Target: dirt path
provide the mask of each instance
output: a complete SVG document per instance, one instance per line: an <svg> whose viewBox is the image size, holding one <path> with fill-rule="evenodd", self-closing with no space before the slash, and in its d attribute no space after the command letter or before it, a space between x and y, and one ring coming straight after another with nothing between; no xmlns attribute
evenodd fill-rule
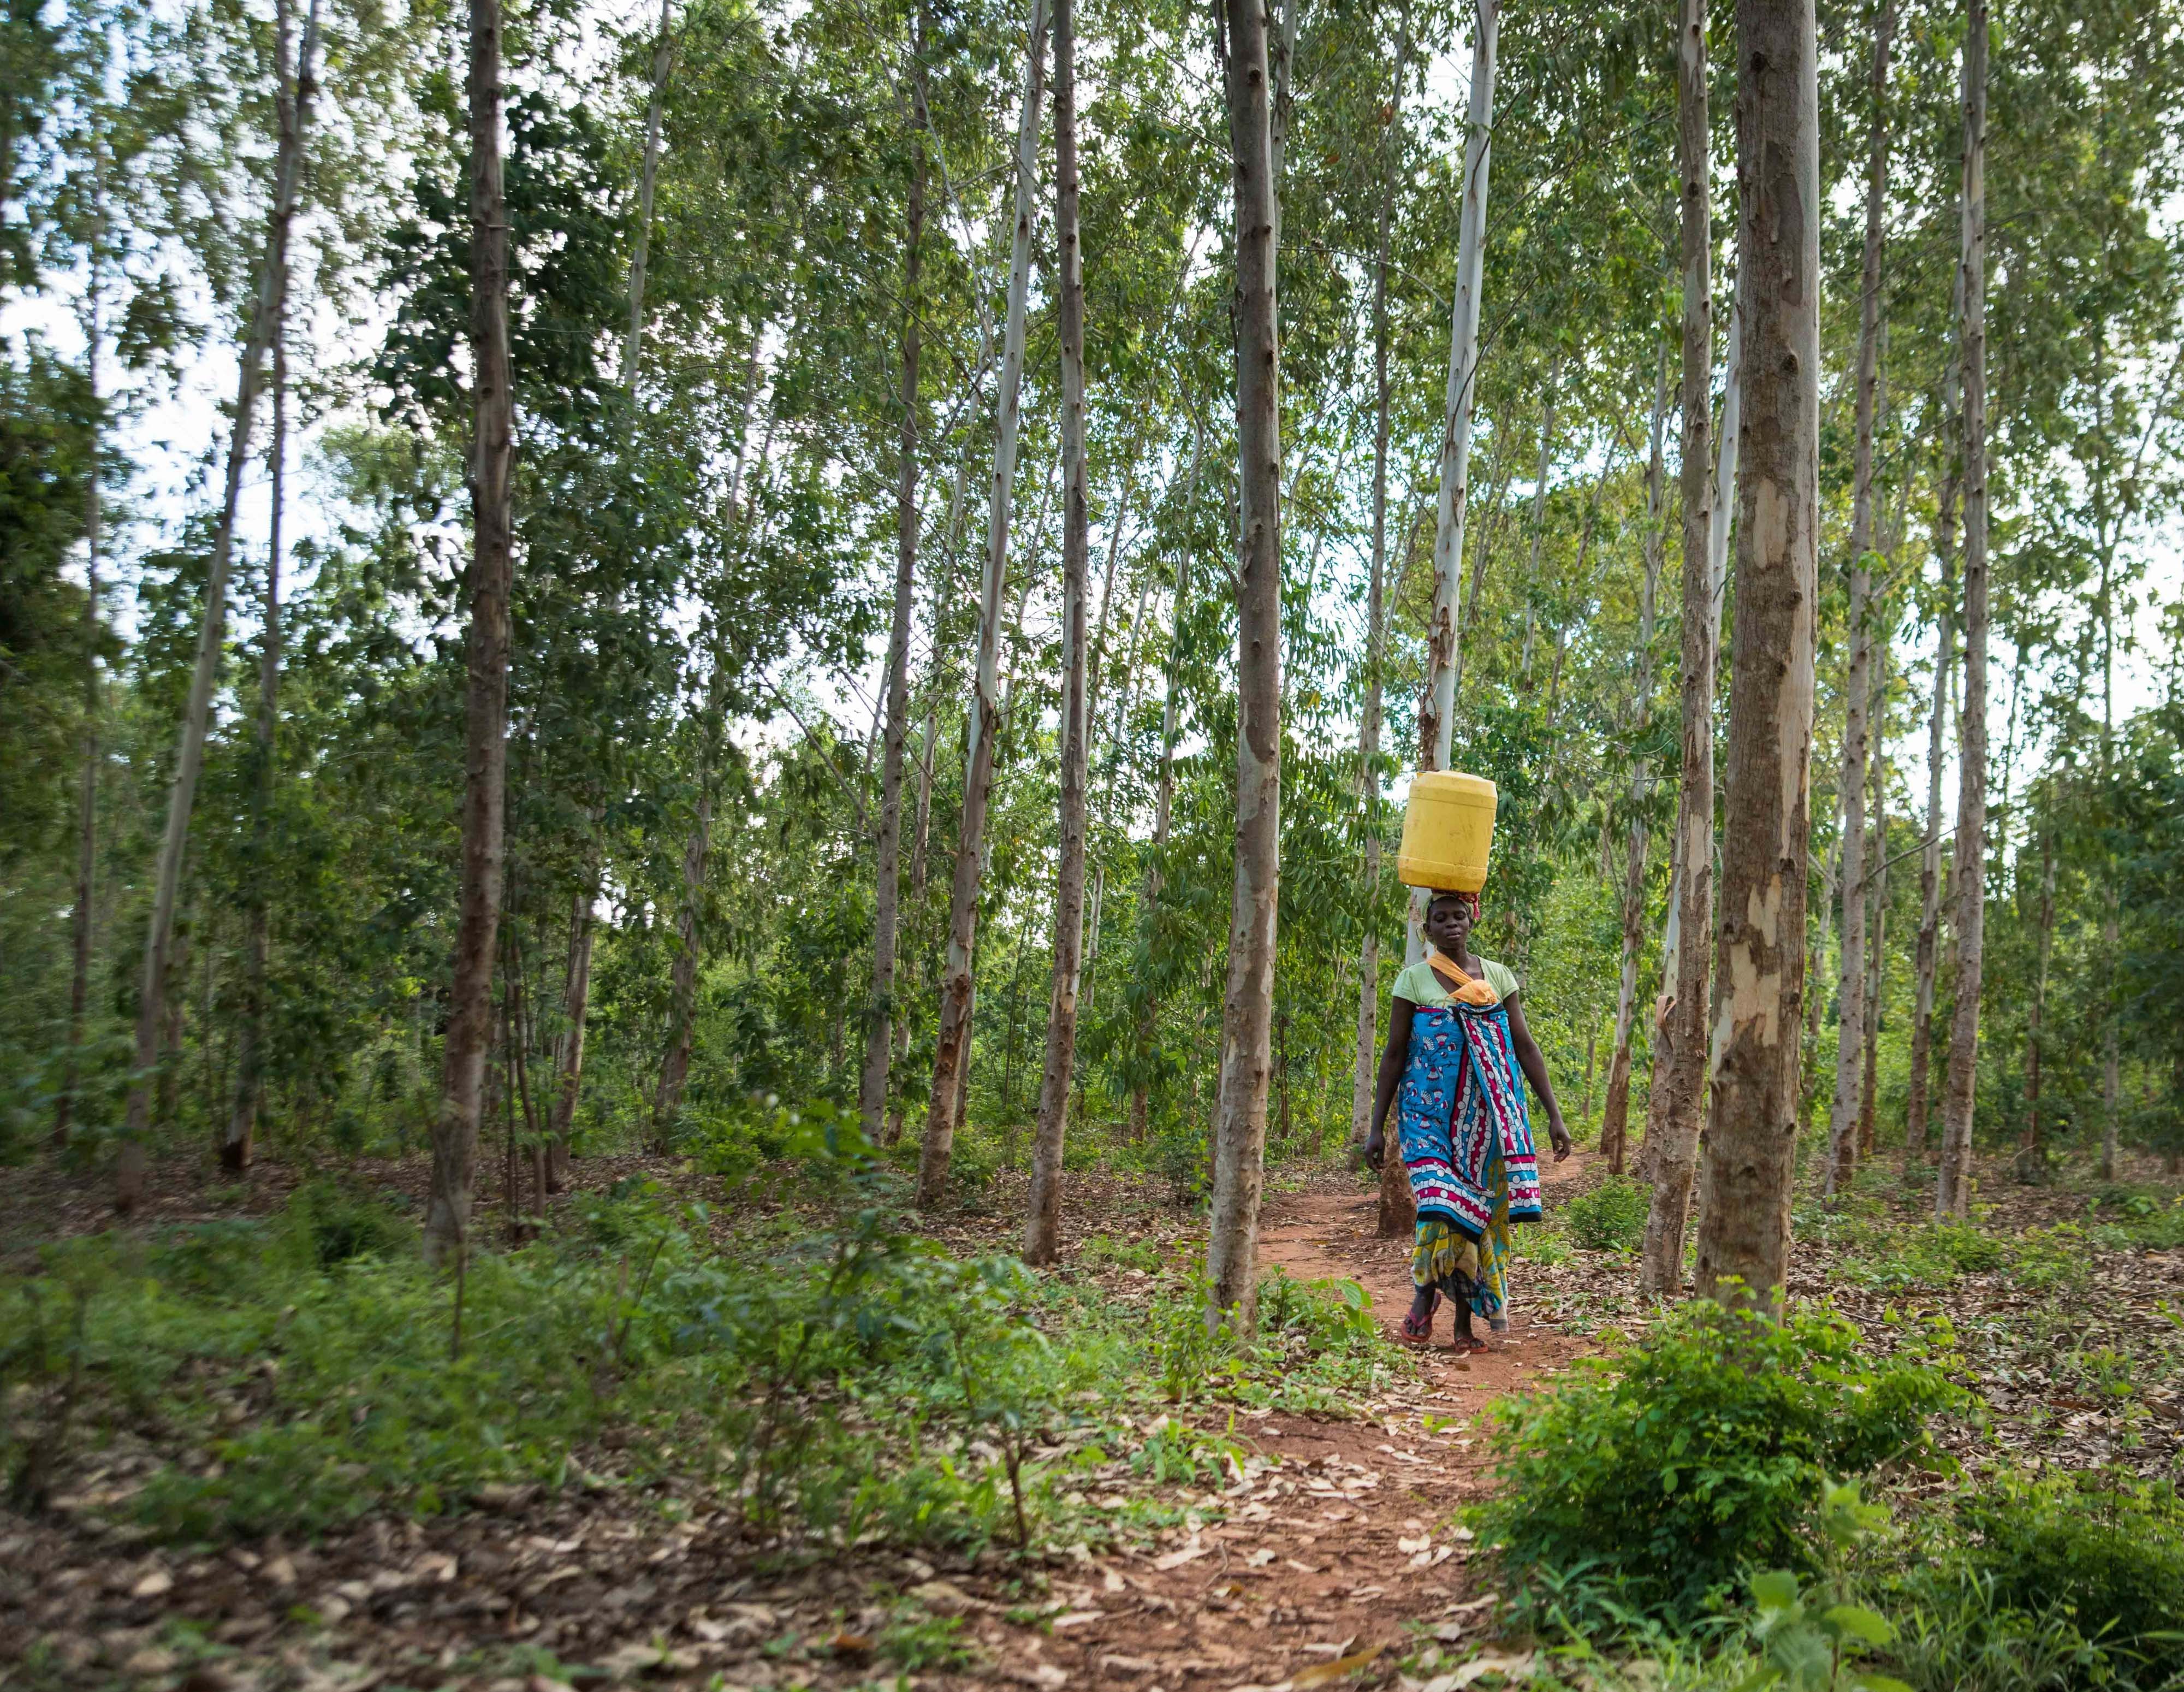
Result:
<svg viewBox="0 0 2184 1692"><path fill-rule="evenodd" d="M1275 1413L1237 1421L1236 1434L1270 1461L1219 1498L1227 1518L1150 1557L1092 1566L1078 1580L1057 1576L1054 1594L1068 1605L1044 1637L993 1629L983 1636L1002 1678L1050 1688L1089 1684L1145 1689L1308 1687L1322 1680L1316 1669L1475 1633L1487 1613L1466 1567L1471 1547L1451 1518L1484 1490L1480 1416L1493 1399L1548 1376L1588 1348L1529 1315L1521 1264L1513 1278L1510 1332L1491 1337L1487 1354L1466 1357L1450 1349L1445 1310L1421 1384L1378 1402L1370 1421L1334 1421ZM1391 1334L1411 1300L1407 1240L1374 1237L1376 1201L1369 1193L1306 1191L1271 1203L1261 1235L1261 1263L1303 1280L1357 1279ZM1549 1198L1581 1176L1589 1161L1581 1153L1546 1171Z"/></svg>

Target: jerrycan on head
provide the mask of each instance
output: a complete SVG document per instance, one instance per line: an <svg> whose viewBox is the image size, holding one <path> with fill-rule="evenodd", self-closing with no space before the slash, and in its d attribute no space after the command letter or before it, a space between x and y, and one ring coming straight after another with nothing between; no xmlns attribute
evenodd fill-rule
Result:
<svg viewBox="0 0 2184 1692"><path fill-rule="evenodd" d="M1442 891L1479 892L1487 877L1497 801L1495 783L1474 774L1449 772L1420 772L1413 779L1407 802L1398 860L1399 878L1405 885Z"/></svg>

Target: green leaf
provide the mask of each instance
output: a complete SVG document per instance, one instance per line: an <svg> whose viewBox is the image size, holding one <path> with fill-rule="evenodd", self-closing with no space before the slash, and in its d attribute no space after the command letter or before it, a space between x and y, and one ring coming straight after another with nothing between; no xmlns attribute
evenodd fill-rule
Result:
<svg viewBox="0 0 2184 1692"><path fill-rule="evenodd" d="M1824 1613L1824 1621L1841 1633L1873 1645L1886 1645L1895 1638L1894 1628L1884 1617L1869 1609L1856 1605L1836 1605Z"/></svg>
<svg viewBox="0 0 2184 1692"><path fill-rule="evenodd" d="M1914 1689L1902 1681L1883 1675L1860 1672L1852 1676L1851 1685L1853 1692L1914 1692Z"/></svg>
<svg viewBox="0 0 2184 1692"><path fill-rule="evenodd" d="M1794 1573L1786 1569L1760 1572L1752 1578L1752 1589L1756 1603L1763 1613L1772 1613L1791 1608L1797 1603L1799 1594L1798 1582Z"/></svg>

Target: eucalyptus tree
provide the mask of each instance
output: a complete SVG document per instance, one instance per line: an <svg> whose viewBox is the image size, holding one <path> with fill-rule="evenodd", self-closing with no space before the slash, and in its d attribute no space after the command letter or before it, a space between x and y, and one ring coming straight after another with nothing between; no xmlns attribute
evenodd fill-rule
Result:
<svg viewBox="0 0 2184 1692"><path fill-rule="evenodd" d="M1656 1296L1681 1293L1683 1249L1700 1125L1709 958L1703 938L1711 924L1713 863L1713 708L1718 642L1711 554L1717 497L1711 451L1713 345L1712 280L1713 248L1707 0L1683 0L1678 33L1678 85L1681 323L1680 492L1681 496L1680 757L1677 829L1663 967L1664 1007L1658 1019L1646 1143L1651 1193L1641 1268L1641 1287Z"/></svg>
<svg viewBox="0 0 2184 1692"><path fill-rule="evenodd" d="M1446 395L1440 452L1440 483L1434 544L1435 595L1429 630L1429 678L1419 700L1418 768L1431 770L1447 769L1451 752L1464 522L1468 500L1469 451L1479 352L1479 333L1500 17L1499 0L1474 0L1472 24L1472 63L1461 191L1462 206ZM1422 912L1415 902L1406 956L1413 962L1423 954Z"/></svg>
<svg viewBox="0 0 2184 1692"><path fill-rule="evenodd" d="M1046 0L1031 0L1016 159L1013 228L1000 374L997 388L994 464L989 515L987 556L982 581L973 690L970 702L959 836L952 878L946 956L928 1122L921 1147L917 1193L920 1207L934 1209L945 1201L955 1125L955 1102L967 1073L981 860L999 724L998 645L1016 469L1019 403L1023 366L1047 25Z"/></svg>
<svg viewBox="0 0 2184 1692"><path fill-rule="evenodd" d="M1059 761L1059 838L1051 990L1024 1237L1024 1259L1034 1265L1050 1265L1059 1259L1063 1146L1077 1044L1078 1002L1084 941L1089 715L1085 595L1089 541L1085 447L1084 290L1080 229L1074 0L1054 0L1054 98L1062 454L1062 596L1061 642L1061 692L1056 741Z"/></svg>
<svg viewBox="0 0 2184 1692"><path fill-rule="evenodd" d="M1955 867L1957 974L1943 1108L1943 1136L1935 1204L1937 1219L1960 1219L1968 1216L1982 973L1986 892L1987 744L1987 660L1990 625L1986 304L1986 170L1988 13L1986 0L1969 0L1964 49L1963 284L1959 337L1963 391L1964 607L1964 668L1958 751L1959 791L1953 857Z"/></svg>
<svg viewBox="0 0 2184 1692"><path fill-rule="evenodd" d="M1724 991L1713 1034L1704 1209L1698 1236L1696 1286L1702 1295L1765 1301L1786 1280L1797 1103L1798 1034L1803 997L1808 774L1812 740L1818 533L1819 200L1817 32L1812 0L1738 0L1737 21L1738 290L1743 344L1743 411L1747 437L1737 476L1736 570L1719 961Z"/></svg>
<svg viewBox="0 0 2184 1692"><path fill-rule="evenodd" d="M1380 736L1383 723L1388 541L1388 477L1393 384L1390 367L1389 276L1392 237L1404 159L1403 105L1412 45L1411 12L1405 4L1390 72L1390 90L1381 148L1385 156L1379 209L1373 285L1373 387L1374 398L1371 556L1366 601L1363 704L1360 715L1358 758L1363 849L1362 877L1369 896L1377 894L1382 878L1382 826L1380 811ZM1369 1129L1375 1073L1380 973L1379 925L1368 908L1360 952L1358 1006L1350 1133L1352 1147L1362 1148Z"/></svg>
<svg viewBox="0 0 2184 1692"><path fill-rule="evenodd" d="M1262 1191L1279 889L1282 652L1280 360L1267 18L1259 0L1223 0L1220 42L1234 185L1235 365L1240 544L1235 588L1237 631L1234 863L1213 1142L1213 1177L1207 1265L1209 1330L1227 1323L1247 1335L1256 1327L1256 1231Z"/></svg>
<svg viewBox="0 0 2184 1692"><path fill-rule="evenodd" d="M1882 265L1889 152L1887 95L1890 47L1896 23L1894 0L1880 0L1872 45L1864 235L1855 385L1855 443L1848 585L1851 652L1845 686L1846 711L1838 784L1843 801L1845 852L1841 880L1842 929L1836 995L1838 1037L1825 1189L1830 1195L1848 1186L1856 1173L1867 966L1867 867L1873 851L1868 837L1866 801L1869 703L1874 667L1869 552L1874 539L1874 446L1882 321Z"/></svg>
<svg viewBox="0 0 2184 1692"><path fill-rule="evenodd" d="M913 20L908 47L912 159L905 208L900 433L898 450L896 564L883 685L885 722L875 857L875 921L871 998L866 1019L859 1104L861 1129L868 1139L878 1141L886 1112L893 1051L904 761L910 714L908 663L916 588L919 519L918 511L920 277L927 187L924 17L922 5Z"/></svg>
<svg viewBox="0 0 2184 1692"><path fill-rule="evenodd" d="M287 457L287 386L285 291L275 310L270 347L272 370L270 437L268 456L270 489L269 533L261 602L259 694L254 725L255 779L253 790L249 856L261 869L267 854L275 784L281 668L280 589ZM248 931L244 1013L237 1042L237 1086L219 1149L221 1164L230 1173L242 1172L252 1161L255 1129L263 1095L270 933L266 877L253 874L248 885ZM304 36L305 52L291 70L290 8L287 0L277 3L275 75L279 87L277 109L282 146L292 149L300 147L300 126L310 92L309 30Z"/></svg>
<svg viewBox="0 0 2184 1692"><path fill-rule="evenodd" d="M467 116L470 148L471 432L468 471L472 518L461 883L440 1110L433 1128L432 1185L424 1234L427 1258L462 1265L467 1248L488 1047L492 1039L492 993L504 864L505 737L513 556L512 474L515 440L509 318L509 238L502 159L502 20L498 0L471 0Z"/></svg>
<svg viewBox="0 0 2184 1692"><path fill-rule="evenodd" d="M169 983L169 958L182 868L225 637L227 581L244 466L247 462L265 355L275 332L287 286L289 237L298 197L318 33L318 8L313 0L302 33L293 122L282 126L276 171L250 319L241 351L238 389L227 452L224 502L213 539L195 662L183 715L157 863L136 1017L135 1069L129 1091L126 1122L117 1164L115 1200L122 1213L132 1212L142 1198L153 1112L153 1089Z"/></svg>

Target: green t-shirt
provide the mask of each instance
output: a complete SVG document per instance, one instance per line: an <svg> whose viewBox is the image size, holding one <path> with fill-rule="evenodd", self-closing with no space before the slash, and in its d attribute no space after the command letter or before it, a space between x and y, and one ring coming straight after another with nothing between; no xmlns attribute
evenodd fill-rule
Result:
<svg viewBox="0 0 2184 1692"><path fill-rule="evenodd" d="M1433 971L1429 962L1423 959L1401 971L1394 985L1392 997L1408 1001L1415 1005L1444 1007L1456 1002ZM1479 968L1473 973L1475 978L1482 977L1503 1002L1518 991L1520 985L1513 972L1497 961L1475 957L1474 961Z"/></svg>

